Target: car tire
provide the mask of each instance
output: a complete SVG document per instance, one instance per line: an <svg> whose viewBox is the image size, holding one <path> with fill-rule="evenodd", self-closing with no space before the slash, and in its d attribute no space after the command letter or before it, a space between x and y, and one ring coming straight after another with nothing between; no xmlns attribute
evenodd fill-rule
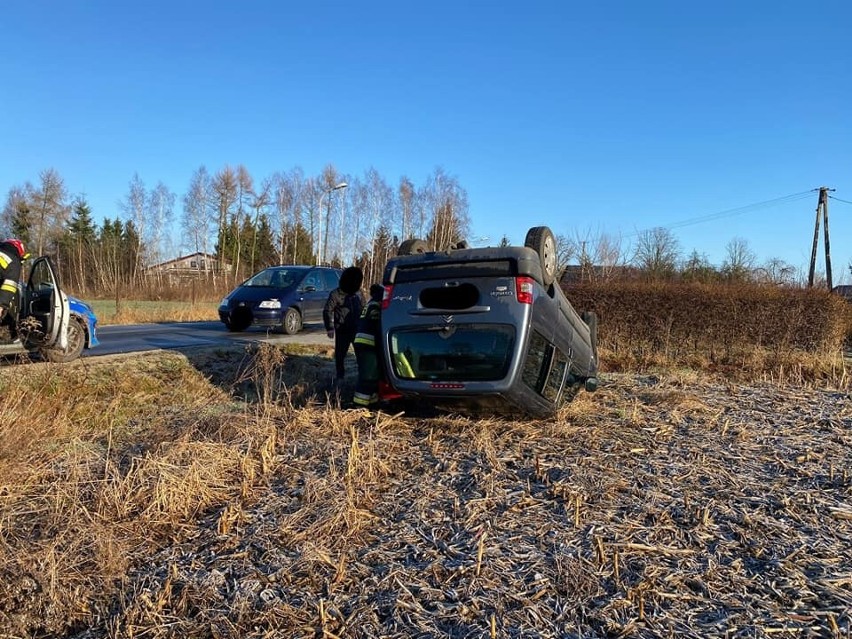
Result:
<svg viewBox="0 0 852 639"><path fill-rule="evenodd" d="M539 256L541 265L544 287L550 286L554 281L556 277L557 265L557 255L555 238L549 227L543 226L529 228L527 233L524 245L528 248L534 249Z"/></svg>
<svg viewBox="0 0 852 639"><path fill-rule="evenodd" d="M293 335L299 332L302 327L302 318L297 308L290 307L285 311L282 323L283 332L289 335Z"/></svg>
<svg viewBox="0 0 852 639"><path fill-rule="evenodd" d="M429 246L424 240L418 239L408 239L401 243L397 252L397 256L404 256L420 254L429 252Z"/></svg>
<svg viewBox="0 0 852 639"><path fill-rule="evenodd" d="M86 340L86 332L82 323L77 319L72 317L68 323L68 337L67 346L64 350L58 349L44 349L42 352L45 358L54 363L65 363L70 362L79 358L85 346Z"/></svg>

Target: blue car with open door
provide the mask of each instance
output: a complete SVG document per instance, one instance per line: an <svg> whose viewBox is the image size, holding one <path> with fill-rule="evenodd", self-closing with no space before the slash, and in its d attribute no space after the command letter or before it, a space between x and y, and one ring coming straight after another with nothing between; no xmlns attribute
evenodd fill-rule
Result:
<svg viewBox="0 0 852 639"><path fill-rule="evenodd" d="M0 323L0 355L14 355L24 353L38 353L51 362L68 362L79 358L84 350L97 345L97 319L91 307L83 301L68 295L60 288L58 273L51 260L47 256L36 259L32 264L27 281L21 284L20 291L8 313Z"/></svg>

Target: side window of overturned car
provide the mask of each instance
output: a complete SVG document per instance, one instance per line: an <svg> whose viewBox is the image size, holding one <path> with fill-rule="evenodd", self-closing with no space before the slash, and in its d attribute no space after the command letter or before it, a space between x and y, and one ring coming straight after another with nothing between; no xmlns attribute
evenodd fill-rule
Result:
<svg viewBox="0 0 852 639"><path fill-rule="evenodd" d="M525 384L537 393L542 393L550 368L550 364L553 348L538 332L533 331L530 336L529 344L527 354L522 373L522 379Z"/></svg>
<svg viewBox="0 0 852 639"><path fill-rule="evenodd" d="M552 402L556 402L559 398L559 393L562 387L569 361L568 357L560 350L554 348L553 362L541 393L546 399Z"/></svg>

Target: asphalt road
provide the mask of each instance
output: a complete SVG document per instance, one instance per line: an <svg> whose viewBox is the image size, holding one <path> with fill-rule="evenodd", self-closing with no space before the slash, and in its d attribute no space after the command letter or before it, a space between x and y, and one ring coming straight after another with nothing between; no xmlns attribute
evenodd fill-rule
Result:
<svg viewBox="0 0 852 639"><path fill-rule="evenodd" d="M290 335L258 328L252 328L243 332L229 332L221 322L206 322L165 323L130 325L111 325L98 327L97 332L99 346L84 351L84 356L89 357L154 350L187 348L187 347L262 341L273 343L288 343L333 345L333 340L328 338L321 324L308 324L296 335Z"/></svg>

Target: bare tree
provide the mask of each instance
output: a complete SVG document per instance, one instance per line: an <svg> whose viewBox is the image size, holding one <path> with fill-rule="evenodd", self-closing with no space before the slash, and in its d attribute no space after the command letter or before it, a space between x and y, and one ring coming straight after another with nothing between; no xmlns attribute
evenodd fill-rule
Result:
<svg viewBox="0 0 852 639"><path fill-rule="evenodd" d="M217 221L217 242L216 247L219 269L223 270L228 253L228 224L237 196L237 174L230 166L226 166L216 174L212 182L212 199Z"/></svg>
<svg viewBox="0 0 852 639"><path fill-rule="evenodd" d="M756 257L754 253L749 247L746 239L739 237L734 237L726 246L726 257L722 265L722 272L725 277L732 281L746 281L750 279L756 261Z"/></svg>
<svg viewBox="0 0 852 639"><path fill-rule="evenodd" d="M469 232L468 200L466 191L461 187L456 178L448 175L442 168L438 167L428 181L425 194L431 214L430 230L427 237L434 250L445 250L452 247L459 241L466 238Z"/></svg>
<svg viewBox="0 0 852 639"><path fill-rule="evenodd" d="M68 196L63 180L55 169L50 168L41 172L39 176L40 181L39 186L33 193L32 215L31 222L34 226L31 239L35 240L37 254L43 254L50 243L55 243L61 236L65 222L67 221L70 210L67 200Z"/></svg>
<svg viewBox="0 0 852 639"><path fill-rule="evenodd" d="M633 257L634 262L650 279L667 279L674 275L679 258L680 252L679 242L670 230L662 227L657 227L652 229L641 232L637 239Z"/></svg>
<svg viewBox="0 0 852 639"><path fill-rule="evenodd" d="M276 174L274 178L273 196L274 204L274 218L277 224L279 239L279 260L281 264L296 260L296 256L299 252L298 242L302 225L302 194L304 182L304 177L301 168L297 167L288 172Z"/></svg>
<svg viewBox="0 0 852 639"><path fill-rule="evenodd" d="M377 243L377 237L379 230L383 225L387 211L391 208L393 195L390 187L379 173L372 167L366 172L364 182L367 198L368 232L370 252L369 271L365 273L366 281L371 282L375 281L378 269L384 266L377 266L376 261L382 257L376 255L376 248L387 246L388 241Z"/></svg>
<svg viewBox="0 0 852 639"><path fill-rule="evenodd" d="M695 282L701 282L708 283L718 279L718 273L709 260L706 254L702 254L694 249L682 265L682 274L685 280Z"/></svg>
<svg viewBox="0 0 852 639"><path fill-rule="evenodd" d="M571 261L576 256L576 246L572 239L562 234L557 234L555 238L556 242L557 262L557 279L561 279L562 275ZM509 239L504 235L501 241L501 246L509 246Z"/></svg>
<svg viewBox="0 0 852 639"><path fill-rule="evenodd" d="M320 230L322 235L322 251L319 257L324 263L341 264L347 260L347 255L352 250L353 208L349 193L351 189L352 178L339 172L333 165L329 164L325 168L320 178L322 189L320 197L322 209L322 222ZM350 188L341 187L343 183Z"/></svg>
<svg viewBox="0 0 852 639"><path fill-rule="evenodd" d="M764 265L757 270L757 274L764 282L776 285L795 285L797 277L797 268L790 264L779 258L770 258Z"/></svg>
<svg viewBox="0 0 852 639"><path fill-rule="evenodd" d="M612 279L617 269L625 264L626 260L624 254L623 241L620 235L612 235L599 230L595 231L590 229L583 232L576 230L572 237L563 239L569 244L563 250L571 257L576 258L581 268L581 281L592 281L597 280L608 281ZM556 248L559 252L559 241Z"/></svg>
<svg viewBox="0 0 852 639"><path fill-rule="evenodd" d="M201 165L191 177L189 187L183 199L183 214L181 220L184 244L193 252L201 252L206 255L210 253L210 242L214 220L212 213L211 179L205 167ZM205 272L210 268L209 259L204 259L204 266Z"/></svg>
<svg viewBox="0 0 852 639"><path fill-rule="evenodd" d="M124 215L125 219L133 223L137 233L137 244L135 253L142 261L146 260L143 251L143 238L147 237L148 231L148 220L147 193L143 182L138 173L135 173L129 184L128 192L124 200L119 202L119 206ZM139 281L141 264L137 261L133 266L131 275L133 283Z"/></svg>
<svg viewBox="0 0 852 639"><path fill-rule="evenodd" d="M400 220L399 239L404 240L412 238L413 234L415 210L415 200L417 193L414 185L408 177L404 176L400 178L397 194L400 212Z"/></svg>
<svg viewBox="0 0 852 639"><path fill-rule="evenodd" d="M235 208L233 215L232 222L234 244L232 250L235 281L239 281L242 277L242 231L253 194L253 180L245 166L241 164L237 169L236 195Z"/></svg>
<svg viewBox="0 0 852 639"><path fill-rule="evenodd" d="M369 200L368 187L357 177L351 181L348 189L351 206L351 250L348 263L354 264L357 258L371 250L372 243L367 244L363 229L365 220L369 220Z"/></svg>
<svg viewBox="0 0 852 639"><path fill-rule="evenodd" d="M314 256L314 262L318 259L322 246L322 239L320 235L322 221L320 217L322 213L319 209L323 199L322 195L324 187L319 179L315 178L310 178L305 181L302 191L302 202L308 215L309 234L311 239L312 249Z"/></svg>
<svg viewBox="0 0 852 639"><path fill-rule="evenodd" d="M167 232L173 221L176 196L163 182L159 182L155 188L150 192L148 199L148 216L149 224L145 240L149 253L148 258L150 263L157 263L162 261L163 256L172 253L173 246L166 246Z"/></svg>
<svg viewBox="0 0 852 639"><path fill-rule="evenodd" d="M256 190L253 194L250 205L254 212L254 217L252 227L252 242L250 260L250 270L253 272L256 268L257 232L260 217L271 203L272 195L273 182L271 178L265 178L261 183L260 188Z"/></svg>

